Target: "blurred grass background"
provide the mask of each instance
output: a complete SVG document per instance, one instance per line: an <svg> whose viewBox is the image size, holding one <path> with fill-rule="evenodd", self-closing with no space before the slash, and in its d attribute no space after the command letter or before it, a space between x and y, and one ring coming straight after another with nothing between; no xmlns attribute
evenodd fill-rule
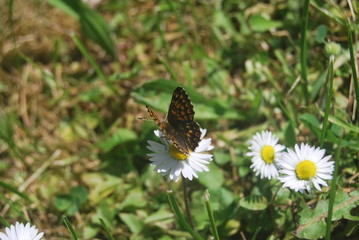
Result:
<svg viewBox="0 0 359 240"><path fill-rule="evenodd" d="M276 188L268 182L260 182L249 169L251 162L245 155L248 141L255 132L265 129L273 130L287 148L304 141L319 146L320 128L328 101L328 73L329 57L325 48L332 41L340 46L334 63L333 100L329 98L330 106L329 123L324 145L328 153L333 155L339 142L345 149L341 154L341 186L349 192L357 187L358 171L358 131L355 93L359 88L353 84L350 61L348 31L353 31L353 48L356 55L358 24L356 20L358 6L356 1L310 1L308 15L307 54L300 56L305 46L301 45L303 2L294 0L284 1L188 1L123 1L107 0L84 3L70 0L28 1L9 0L0 2L0 47L0 104L0 215L9 222L30 220L45 233L46 239L69 239L70 234L62 221L62 215L66 215L80 239L106 239L106 233L99 219L103 219L114 239L190 239L190 235L179 227L169 206L166 193L168 188L180 189L180 184L169 184L149 167L147 141L154 138L153 131L156 127L152 121L143 121L138 118L149 118L145 108L146 103L164 118L174 89L182 85L189 94L195 109L197 121L205 128L216 146L210 172L201 174L191 185L192 209L197 230L206 237L210 235L209 224L202 199L204 191L208 187L221 239L250 239L258 227L262 227L257 239L290 239L298 219L293 218L289 191ZM341 239L358 231L354 223L346 220L338 224L332 235ZM273 195L278 198L275 203L271 203ZM307 74L303 78L303 66Z"/></svg>

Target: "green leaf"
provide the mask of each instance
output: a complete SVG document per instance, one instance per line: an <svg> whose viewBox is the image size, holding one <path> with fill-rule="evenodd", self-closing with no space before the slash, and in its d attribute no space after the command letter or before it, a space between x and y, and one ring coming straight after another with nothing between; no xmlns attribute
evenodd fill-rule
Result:
<svg viewBox="0 0 359 240"><path fill-rule="evenodd" d="M91 189L89 196L89 200L91 205L97 205L102 201L106 199L111 195L118 190L118 186L123 186L123 187L127 186L123 183L123 179L119 177L110 174L106 174L98 172L94 173L87 173L82 175L82 179L87 186Z"/></svg>
<svg viewBox="0 0 359 240"><path fill-rule="evenodd" d="M232 204L234 200L234 196L231 192L224 188L218 188L220 189L215 189L209 190L211 205L213 210L215 211L222 210L226 208Z"/></svg>
<svg viewBox="0 0 359 240"><path fill-rule="evenodd" d="M314 115L306 113L306 114L301 115L299 118L302 123L306 126L319 138L320 134L320 124L318 120Z"/></svg>
<svg viewBox="0 0 359 240"><path fill-rule="evenodd" d="M305 113L307 114L300 115L300 119L302 123L307 127L319 138L320 138L321 132L320 124L318 120L314 115ZM347 130L348 131L359 133L359 129L356 127L347 123L334 116L330 115L329 116L329 120L330 122L339 126ZM326 141L332 142L334 143L338 143L338 138L334 133L330 127L327 131Z"/></svg>
<svg viewBox="0 0 359 240"><path fill-rule="evenodd" d="M86 202L88 197L88 192L86 188L82 186L78 186L71 189L69 194L65 194L57 196L55 199L54 204L57 209L61 211L66 211L66 214L71 215L75 214L79 209L80 205Z"/></svg>
<svg viewBox="0 0 359 240"><path fill-rule="evenodd" d="M140 233L144 227L144 225L143 221L138 219L135 214L127 213L121 213L119 215L121 219L129 228L131 232L136 233Z"/></svg>
<svg viewBox="0 0 359 240"><path fill-rule="evenodd" d="M230 155L229 153L224 151L220 149L219 149L215 151L214 152L214 158L216 163L220 165L224 165L229 162L230 162Z"/></svg>
<svg viewBox="0 0 359 240"><path fill-rule="evenodd" d="M324 236L326 224L325 219L328 213L328 200L320 200L314 209L312 209L306 206L299 214L300 218L299 223L300 224L296 230L296 236L301 238L314 239L320 238ZM352 216L350 213L354 208L358 206L359 202L359 190L356 190L349 195L345 193L340 189L337 190L333 210L333 215L332 220L337 221L343 218L351 220L358 221L359 219L357 216Z"/></svg>
<svg viewBox="0 0 359 240"><path fill-rule="evenodd" d="M117 58L117 53L116 48L111 36L110 28L108 24L102 16L93 10L87 7L83 6L80 13L80 22L82 29L87 36L92 40L99 45L109 53L112 57Z"/></svg>
<svg viewBox="0 0 359 240"><path fill-rule="evenodd" d="M115 58L117 57L117 53L115 45L111 37L110 27L103 17L94 10L90 8L80 0L49 0L49 3L62 10L79 20L82 29L85 34L93 41L99 45L105 50L113 57Z"/></svg>
<svg viewBox="0 0 359 240"><path fill-rule="evenodd" d="M295 129L294 128L292 123L290 122L289 122L285 125L284 130L284 134L285 142L287 147L293 147L295 145L296 141Z"/></svg>
<svg viewBox="0 0 359 240"><path fill-rule="evenodd" d="M71 196L67 195L60 195L55 198L54 204L57 209L61 211L64 211L70 208L73 203Z"/></svg>
<svg viewBox="0 0 359 240"><path fill-rule="evenodd" d="M115 209L115 204L112 199L108 198L100 202L96 209L96 213L91 216L91 219L93 223L102 225L101 222L103 221L109 229L114 229L115 227L115 223L114 218L117 216L118 212L116 208Z"/></svg>
<svg viewBox="0 0 359 240"><path fill-rule="evenodd" d="M281 27L282 23L278 21L274 21L267 18L262 15L259 15L255 14L257 15L252 15L249 20L249 24L254 31L259 32L263 32L280 27Z"/></svg>
<svg viewBox="0 0 359 240"><path fill-rule="evenodd" d="M216 91L220 90L222 92L226 92L228 91L228 87L226 83L224 80L228 78L228 72L218 63L214 60L209 58L207 58L205 63L206 73L207 71L206 78L208 83L211 87L211 89L215 89Z"/></svg>
<svg viewBox="0 0 359 240"><path fill-rule="evenodd" d="M343 218L354 221L359 221L359 217L351 215L351 211L359 205L359 191L357 188L356 190L352 192L349 194L347 194L341 190L337 191L334 205L333 214L332 220L339 220Z"/></svg>
<svg viewBox="0 0 359 240"><path fill-rule="evenodd" d="M78 94L78 98L85 102L87 102L98 103L102 101L104 96L102 95L104 95L101 90L100 88L93 88L91 89L87 90L89 91L82 92Z"/></svg>
<svg viewBox="0 0 359 240"><path fill-rule="evenodd" d="M276 198L276 203L279 204L288 204L288 202L290 198L290 190L287 188L280 188L277 193ZM274 191L273 194L275 194Z"/></svg>
<svg viewBox="0 0 359 240"><path fill-rule="evenodd" d="M142 208L147 205L147 202L143 195L143 193L139 192L131 192L119 206L119 207L121 210L138 209Z"/></svg>
<svg viewBox="0 0 359 240"><path fill-rule="evenodd" d="M323 88L324 84L325 84L328 72L326 71L323 72L323 73L318 76L315 80L312 85L312 88L310 94L310 100L313 101L318 97L318 95Z"/></svg>
<svg viewBox="0 0 359 240"><path fill-rule="evenodd" d="M80 17L78 13L78 11L76 11L77 7L75 6L78 4L76 0L69 2L67 2L63 0L48 0L49 3L58 8L62 10L63 11L76 19L79 19Z"/></svg>
<svg viewBox="0 0 359 240"><path fill-rule="evenodd" d="M332 115L329 115L329 119L328 119L330 122L335 124L346 130L346 132L350 132L359 133L359 128L349 123L348 123L337 117Z"/></svg>
<svg viewBox="0 0 359 240"><path fill-rule="evenodd" d="M82 204L87 201L88 197L88 192L87 188L86 188L82 186L78 186L73 188L70 190L70 196L75 200L79 202L79 204Z"/></svg>
<svg viewBox="0 0 359 240"><path fill-rule="evenodd" d="M96 225L97 226L87 225L85 226L84 227L82 233L82 237L85 239L96 239L96 235L100 232L100 228Z"/></svg>
<svg viewBox="0 0 359 240"><path fill-rule="evenodd" d="M311 209L307 206L299 213L300 219L299 221L300 225L297 229L296 232L296 236L308 239L315 239L323 237L325 232L325 223L324 219L320 219L317 215L323 215L323 213L328 208L322 205L322 203L318 203L316 208L315 209Z"/></svg>
<svg viewBox="0 0 359 240"><path fill-rule="evenodd" d="M223 35L234 36L232 35L236 34L236 30L232 23L231 19L230 18L225 12L221 11L218 8L218 11L215 11L215 13L213 17L213 31L216 37L220 42L224 42Z"/></svg>
<svg viewBox="0 0 359 240"><path fill-rule="evenodd" d="M164 208L162 208L152 214L146 217L146 219L144 221L145 224L153 223L162 221L170 219L173 219L174 215L173 213L169 211Z"/></svg>
<svg viewBox="0 0 359 240"><path fill-rule="evenodd" d="M204 186L209 189L216 189L220 188L223 184L224 183L224 179L223 174L220 168L219 168L213 163L212 162L209 166L209 172L203 172L199 173L198 181Z"/></svg>
<svg viewBox="0 0 359 240"><path fill-rule="evenodd" d="M255 210L255 211L259 210L263 210L267 208L268 204L268 203L267 199L263 196L257 195L251 195L244 198L242 198L239 202L240 206L250 210Z"/></svg>
<svg viewBox="0 0 359 240"><path fill-rule="evenodd" d="M327 27L324 25L319 25L316 31L315 39L317 41L315 42L322 43L324 42L327 35L327 31L328 31Z"/></svg>
<svg viewBox="0 0 359 240"><path fill-rule="evenodd" d="M137 138L137 136L135 132L129 129L124 128L120 128L122 129L119 129L110 137L99 142L98 143L99 147L105 152L107 152L111 151L114 147L131 141L135 141Z"/></svg>

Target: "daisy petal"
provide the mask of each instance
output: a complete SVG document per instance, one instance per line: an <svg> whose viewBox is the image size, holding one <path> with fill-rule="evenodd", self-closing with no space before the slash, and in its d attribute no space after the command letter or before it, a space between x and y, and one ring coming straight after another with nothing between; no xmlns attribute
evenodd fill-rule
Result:
<svg viewBox="0 0 359 240"><path fill-rule="evenodd" d="M307 191L311 191L312 186L319 191L321 191L322 186L329 186L324 180L328 180L332 179L332 174L334 170L334 161L329 161L331 158L331 156L325 156L325 150L323 149L312 147L307 144L302 143L300 146L296 144L294 150L288 149L288 152L283 153L280 159L280 169L279 171L281 175L278 179L283 183L283 187L287 187L296 191L301 192Z"/></svg>
<svg viewBox="0 0 359 240"><path fill-rule="evenodd" d="M185 178L191 180L194 178L198 178L198 172L210 171L207 166L212 160L213 155L208 153L208 152L214 148L211 144L211 138L202 139L206 133L206 129L201 129L201 140L198 145L194 152L190 152L187 156L182 153L181 152L181 156L185 155L185 159L176 159L174 154L171 153L171 147L170 147L173 143L165 137L165 136L161 131L157 130L155 131L155 135L160 138L163 144L151 141L147 141L149 145L146 147L153 152L146 155L150 157L151 164L150 165L155 167L155 171L162 174L163 176L167 175L167 179L170 181L172 180L177 182L181 175Z"/></svg>
<svg viewBox="0 0 359 240"><path fill-rule="evenodd" d="M277 178L279 174L277 168L277 162L281 155L283 150L285 149L285 146L278 144L279 139L274 136L271 132L267 131L263 131L260 133L256 133L250 141L251 145L247 148L251 151L245 154L253 158L251 160L253 164L249 167L253 169L256 176L260 176L260 178L266 178L268 179ZM265 150L269 150L269 153L263 154Z"/></svg>

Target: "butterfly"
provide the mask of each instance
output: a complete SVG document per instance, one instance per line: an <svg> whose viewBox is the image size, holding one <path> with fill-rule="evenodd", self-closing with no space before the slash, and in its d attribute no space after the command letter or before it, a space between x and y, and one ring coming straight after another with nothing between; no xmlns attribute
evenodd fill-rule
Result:
<svg viewBox="0 0 359 240"><path fill-rule="evenodd" d="M146 107L150 115L163 133L165 134L167 138L171 140L176 147L178 149L185 154L188 155L190 151L194 151L198 146L201 139L201 134L200 127L198 123L194 121L194 111L193 106L185 90L181 87L177 87L173 93L167 116L167 121L160 121L154 112L146 104Z"/></svg>

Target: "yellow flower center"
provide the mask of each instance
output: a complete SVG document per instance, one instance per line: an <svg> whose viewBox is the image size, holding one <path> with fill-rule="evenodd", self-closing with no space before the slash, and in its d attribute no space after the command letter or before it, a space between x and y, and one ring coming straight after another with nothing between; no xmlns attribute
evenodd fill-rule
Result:
<svg viewBox="0 0 359 240"><path fill-rule="evenodd" d="M262 147L261 152L261 156L264 161L268 164L269 164L273 163L275 157L275 153L274 148L270 145L266 145Z"/></svg>
<svg viewBox="0 0 359 240"><path fill-rule="evenodd" d="M312 178L316 175L316 166L312 161L308 160L304 160L299 163L296 168L296 174L299 179L304 180L308 180Z"/></svg>
<svg viewBox="0 0 359 240"><path fill-rule="evenodd" d="M173 143L172 145L171 143L169 151L171 157L175 158L173 159L181 160L185 160L187 159L187 155L181 151L177 148L176 147Z"/></svg>

